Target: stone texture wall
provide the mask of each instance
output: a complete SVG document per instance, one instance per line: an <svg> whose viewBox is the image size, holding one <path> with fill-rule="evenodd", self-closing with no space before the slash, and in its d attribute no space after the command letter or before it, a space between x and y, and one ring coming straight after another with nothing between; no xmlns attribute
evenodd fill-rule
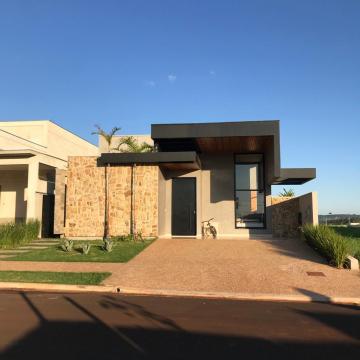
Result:
<svg viewBox="0 0 360 360"><path fill-rule="evenodd" d="M97 157L70 157L67 175L66 218L65 237L102 237L104 233L105 193L105 167L97 167ZM134 167L134 183L133 206L135 230L146 236L157 236L158 214L158 167L154 165L139 165ZM109 232L110 236L129 234L130 230L131 206L131 166L110 166L108 170L109 197L108 201L109 217Z"/></svg>
<svg viewBox="0 0 360 360"><path fill-rule="evenodd" d="M64 234L65 230L65 211L66 213L65 203L66 181L67 171L60 169L56 169L55 180L55 198L54 221L54 234L58 234L60 235Z"/></svg>
<svg viewBox="0 0 360 360"><path fill-rule="evenodd" d="M274 237L299 237L299 198L281 197L272 197L271 201L272 227L272 233Z"/></svg>
<svg viewBox="0 0 360 360"><path fill-rule="evenodd" d="M272 197L271 205L272 223L272 232L274 237L289 237L291 238L300 236L300 226L307 224L311 224L316 225L318 222L318 213L317 194L313 192L312 193L306 194L299 197Z"/></svg>

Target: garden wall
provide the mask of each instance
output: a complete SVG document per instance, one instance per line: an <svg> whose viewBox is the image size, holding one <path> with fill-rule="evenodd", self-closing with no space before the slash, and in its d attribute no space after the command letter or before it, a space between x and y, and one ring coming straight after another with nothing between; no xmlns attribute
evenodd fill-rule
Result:
<svg viewBox="0 0 360 360"><path fill-rule="evenodd" d="M271 203L272 225L272 232L273 236L282 238L287 237L291 238L300 236L299 227L305 224L318 224L318 208L317 193L313 192L297 197L272 197Z"/></svg>
<svg viewBox="0 0 360 360"><path fill-rule="evenodd" d="M65 217L64 235L69 238L88 237L102 237L104 233L105 203L105 167L97 167L97 157L80 157L69 157L69 166L67 171L66 206L64 207ZM158 210L158 167L153 165L136 165L134 169L134 188L133 199L134 227L136 232L140 232L145 236L157 236ZM125 235L130 233L131 211L131 166L112 166L107 168L108 174L108 182L109 236ZM61 199L56 204L56 208L61 210Z"/></svg>

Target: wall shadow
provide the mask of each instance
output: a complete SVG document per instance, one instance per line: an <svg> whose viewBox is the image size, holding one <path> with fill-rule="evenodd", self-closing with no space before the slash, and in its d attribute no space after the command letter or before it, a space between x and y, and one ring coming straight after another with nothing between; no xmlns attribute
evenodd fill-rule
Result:
<svg viewBox="0 0 360 360"><path fill-rule="evenodd" d="M338 329L350 337L349 341L321 341L315 340L305 341L300 338L283 340L276 338L272 339L271 333L267 334L259 333L259 337L245 335L234 327L232 332L223 333L215 332L210 328L206 329L206 322L202 331L186 331L169 318L149 311L143 306L124 299L118 299L114 296L101 296L99 302L103 308L114 309L128 316L139 317L162 326L154 327L149 326L149 322L143 323L139 322L131 326L110 326L99 317L72 297L68 296L63 297L66 301L85 316L86 321L69 321L47 320L39 308L35 306L26 294L22 294L23 299L38 319L38 326L21 338L10 344L0 355L0 359L49 359L53 360L90 359L186 359L302 359L306 358L315 359L336 359L345 357L358 357L360 353L360 344L359 340L360 328L359 316L344 312L335 314L327 308L323 311L313 310L306 310L302 307L296 311L303 316L310 317L333 328ZM307 329L300 330L299 334Z"/></svg>

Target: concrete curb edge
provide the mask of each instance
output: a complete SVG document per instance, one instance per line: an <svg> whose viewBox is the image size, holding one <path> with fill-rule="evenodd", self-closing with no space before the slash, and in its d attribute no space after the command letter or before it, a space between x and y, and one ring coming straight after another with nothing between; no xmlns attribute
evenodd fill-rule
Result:
<svg viewBox="0 0 360 360"><path fill-rule="evenodd" d="M201 291L183 291L164 289L147 289L131 288L109 285L73 285L59 284L31 283L0 282L0 290L42 291L47 292L75 292L79 293L83 292L104 293L115 293L127 295L153 296L174 297L213 299L218 299L258 301L272 301L295 302L318 302L338 304L343 304L360 305L360 297L341 297L337 296L331 297L320 295L312 295L312 296L300 294L274 294L252 293L209 292Z"/></svg>

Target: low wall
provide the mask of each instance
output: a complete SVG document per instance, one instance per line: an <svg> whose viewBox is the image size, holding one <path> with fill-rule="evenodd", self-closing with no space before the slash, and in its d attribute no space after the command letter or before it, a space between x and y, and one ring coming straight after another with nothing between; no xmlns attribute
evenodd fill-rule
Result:
<svg viewBox="0 0 360 360"><path fill-rule="evenodd" d="M300 236L300 227L305 224L318 224L318 207L317 194L313 192L297 197L272 197L271 201L272 227L272 233L274 237L289 237L291 238Z"/></svg>
<svg viewBox="0 0 360 360"><path fill-rule="evenodd" d="M105 167L97 167L97 157L69 157L69 166L67 172L66 200L63 208L65 216L64 236L69 238L88 237L102 237L104 233L105 207ZM158 214L158 167L153 165L136 165L134 169L133 219L135 231L140 232L145 236L157 236ZM131 166L112 166L107 168L108 174L108 186L109 236L125 235L130 233L131 211ZM59 214L62 210L61 195L56 198L56 223L62 222Z"/></svg>

